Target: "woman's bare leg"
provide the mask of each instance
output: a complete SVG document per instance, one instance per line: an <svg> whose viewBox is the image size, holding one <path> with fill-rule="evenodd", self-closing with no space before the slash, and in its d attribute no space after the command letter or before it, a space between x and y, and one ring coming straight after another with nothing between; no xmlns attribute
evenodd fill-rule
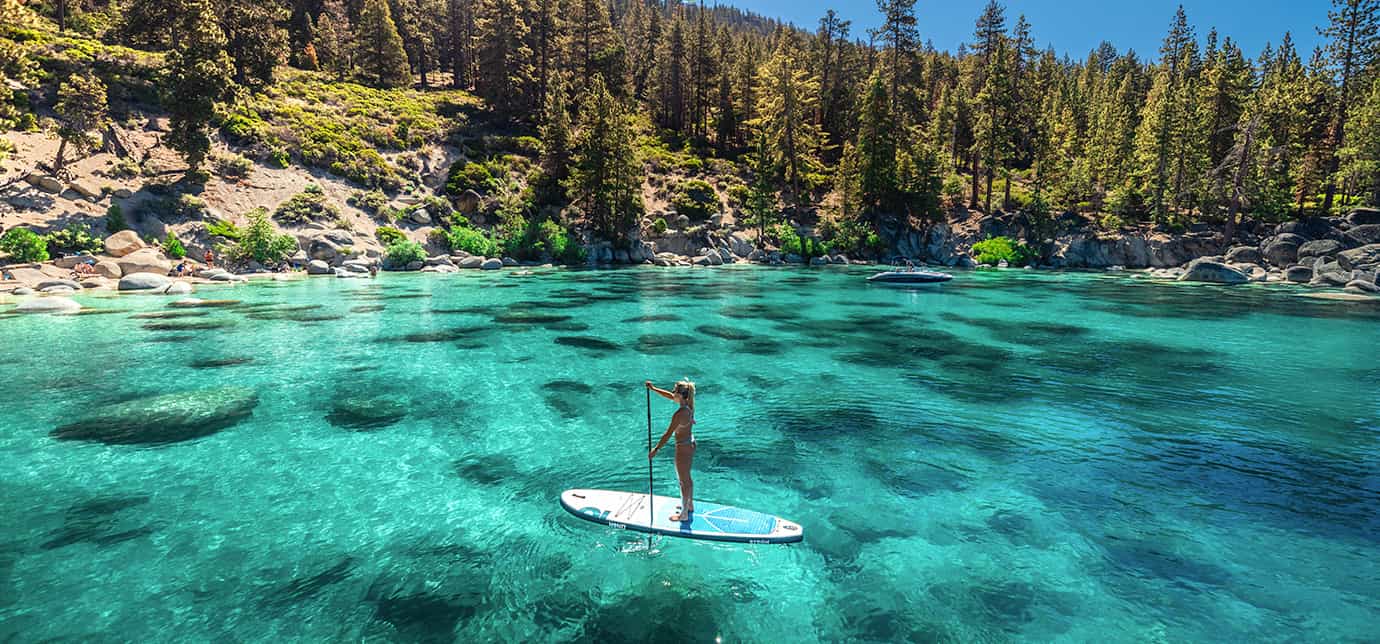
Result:
<svg viewBox="0 0 1380 644"><path fill-rule="evenodd" d="M688 515L694 511L693 498L693 483L691 475L691 469L695 447L691 445L677 446L675 457L675 463L681 490L682 512L672 516L671 521L682 521L688 519Z"/></svg>

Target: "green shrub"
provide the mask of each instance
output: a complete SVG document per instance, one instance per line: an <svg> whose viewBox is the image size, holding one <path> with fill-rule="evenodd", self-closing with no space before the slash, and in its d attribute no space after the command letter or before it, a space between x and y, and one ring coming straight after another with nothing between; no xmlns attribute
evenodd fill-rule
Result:
<svg viewBox="0 0 1380 644"><path fill-rule="evenodd" d="M24 228L13 228L6 232L0 239L0 252L6 253L14 260L20 262L43 262L49 259L47 243L43 237L32 231Z"/></svg>
<svg viewBox="0 0 1380 644"><path fill-rule="evenodd" d="M219 154L213 155L211 161L216 173L223 177L230 178L241 178L246 177L252 172L253 162L240 154L231 154Z"/></svg>
<svg viewBox="0 0 1380 644"><path fill-rule="evenodd" d="M185 247L179 239L169 230L166 239L161 243L165 253L170 257L177 259L185 258L187 253Z"/></svg>
<svg viewBox="0 0 1380 644"><path fill-rule="evenodd" d="M349 198L348 203L362 210L373 215L380 215L389 202L388 196L383 192L379 190L372 190L370 191L357 191Z"/></svg>
<svg viewBox="0 0 1380 644"><path fill-rule="evenodd" d="M128 179L140 176L142 173L142 169L138 163L128 159L119 159L113 163L107 175L113 178Z"/></svg>
<svg viewBox="0 0 1380 644"><path fill-rule="evenodd" d="M268 162L274 167L282 169L289 167L290 161L290 154L286 149L280 148L273 148L268 152L267 157Z"/></svg>
<svg viewBox="0 0 1380 644"><path fill-rule="evenodd" d="M112 204L107 210L105 224L107 235L108 235L128 229L127 221L124 216L122 207L118 204Z"/></svg>
<svg viewBox="0 0 1380 644"><path fill-rule="evenodd" d="M652 227L654 232L658 235L663 235L667 231L668 225L664 217L657 217L653 222Z"/></svg>
<svg viewBox="0 0 1380 644"><path fill-rule="evenodd" d="M89 225L83 224L70 224L66 228L52 232L45 237L47 247L49 254L63 254L87 252L93 254L98 254L104 250L104 244L102 238L93 235Z"/></svg>
<svg viewBox="0 0 1380 644"><path fill-rule="evenodd" d="M751 190L747 185L736 183L728 187L727 194L731 204L741 207L746 206L751 195Z"/></svg>
<svg viewBox="0 0 1380 644"><path fill-rule="evenodd" d="M463 161L457 161L450 169L445 188L447 194L454 196L459 196L467 190L473 190L482 195L496 188L498 184L489 168L482 164Z"/></svg>
<svg viewBox="0 0 1380 644"><path fill-rule="evenodd" d="M980 264L986 264L995 265L1004 260L1013 266L1024 266L1036 255L1031 248L1008 237L1001 236L988 239L974 244L972 248L974 260Z"/></svg>
<svg viewBox="0 0 1380 644"><path fill-rule="evenodd" d="M513 148L522 153L531 156L536 156L542 154L543 150L543 145L541 141L534 137L530 136L518 136L513 141Z"/></svg>
<svg viewBox="0 0 1380 644"><path fill-rule="evenodd" d="M386 247L390 246L397 242L404 241L407 239L405 234L400 230L396 228L387 226L382 226L377 229L376 234L377 239Z"/></svg>
<svg viewBox="0 0 1380 644"><path fill-rule="evenodd" d="M280 221L297 224L323 219L338 219L340 215L339 209L330 201L320 186L309 184L302 192L295 195L278 207L273 216Z"/></svg>
<svg viewBox="0 0 1380 644"><path fill-rule="evenodd" d="M208 235L217 236L230 240L238 240L242 238L243 232L236 225L229 221L223 220L212 220L206 223L206 230Z"/></svg>
<svg viewBox="0 0 1380 644"><path fill-rule="evenodd" d="M1121 218L1121 215L1111 213L1107 213L1097 219L1097 227L1106 232L1113 233L1118 231L1126 226L1126 220Z"/></svg>
<svg viewBox="0 0 1380 644"><path fill-rule="evenodd" d="M1124 219L1140 219L1148 212L1144 197L1140 192L1131 187L1123 187L1113 190L1108 197L1108 206L1112 213Z"/></svg>
<svg viewBox="0 0 1380 644"><path fill-rule="evenodd" d="M425 251L420 244L406 240L399 240L388 246L385 253L388 264L394 267L403 267L414 262L424 261L426 257Z"/></svg>
<svg viewBox="0 0 1380 644"><path fill-rule="evenodd" d="M704 220L710 215L718 212L720 204L717 193L711 185L701 180L694 179L681 182L672 196L671 202L679 214L685 214L693 220Z"/></svg>
<svg viewBox="0 0 1380 644"><path fill-rule="evenodd" d="M232 259L242 261L252 260L264 264L277 264L298 251L298 242L293 236L278 233L269 219L268 211L264 208L258 208L247 214L249 223L238 242L222 250L223 254Z"/></svg>
<svg viewBox="0 0 1380 644"><path fill-rule="evenodd" d="M455 226L450 228L446 235L447 242L450 248L455 251L463 251L472 255L491 257L498 255L498 245L490 236L479 230L465 226Z"/></svg>

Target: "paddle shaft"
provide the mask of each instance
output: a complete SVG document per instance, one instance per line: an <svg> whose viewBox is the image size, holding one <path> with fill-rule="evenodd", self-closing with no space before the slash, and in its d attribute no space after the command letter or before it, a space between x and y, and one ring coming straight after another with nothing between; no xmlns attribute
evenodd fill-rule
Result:
<svg viewBox="0 0 1380 644"><path fill-rule="evenodd" d="M650 388L646 389L647 427L647 448L649 456L648 462L649 472L649 492L648 496L649 514L649 525L654 523L654 513L652 509L653 498L653 461L650 455L652 447L652 422L650 404Z"/></svg>

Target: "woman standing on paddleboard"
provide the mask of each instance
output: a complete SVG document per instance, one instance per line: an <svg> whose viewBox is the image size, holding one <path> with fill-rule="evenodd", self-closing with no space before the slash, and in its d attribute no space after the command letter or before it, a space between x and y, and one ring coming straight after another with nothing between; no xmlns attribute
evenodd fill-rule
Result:
<svg viewBox="0 0 1380 644"><path fill-rule="evenodd" d="M676 383L672 391L659 390L648 380L645 384L648 389L680 405L679 409L674 413L668 428L656 445L649 453L649 460L655 457L658 452L666 443L673 433L676 439L675 464L680 485L682 503L680 512L671 516L670 521L683 522L690 521L694 510L693 499L693 483L691 477L691 467L696 447L692 428L695 422L694 411L695 385L686 379Z"/></svg>

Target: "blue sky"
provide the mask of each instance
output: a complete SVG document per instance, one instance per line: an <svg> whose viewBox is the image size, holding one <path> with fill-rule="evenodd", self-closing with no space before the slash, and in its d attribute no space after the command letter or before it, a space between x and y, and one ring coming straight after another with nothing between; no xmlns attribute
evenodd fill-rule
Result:
<svg viewBox="0 0 1380 644"><path fill-rule="evenodd" d="M1081 58L1103 40L1111 42L1121 50L1132 48L1142 55L1155 55L1177 7L1182 4L1201 38L1214 26L1222 36L1230 36L1254 57L1267 42L1278 43L1286 30L1291 31L1302 56L1306 59L1315 45L1322 42L1315 29L1326 23L1329 0L1135 0L1129 3L1112 0L1006 0L1008 24L1013 24L1017 16L1024 13L1032 25L1033 34L1041 49L1051 44L1057 52ZM831 1L827 0L731 0L726 3L814 30L820 17L829 7L853 22L852 34L866 38L866 29L877 26L879 17L874 0ZM953 51L961 43L971 40L975 21L987 0L918 0L916 6L922 38L932 39L937 48Z"/></svg>

